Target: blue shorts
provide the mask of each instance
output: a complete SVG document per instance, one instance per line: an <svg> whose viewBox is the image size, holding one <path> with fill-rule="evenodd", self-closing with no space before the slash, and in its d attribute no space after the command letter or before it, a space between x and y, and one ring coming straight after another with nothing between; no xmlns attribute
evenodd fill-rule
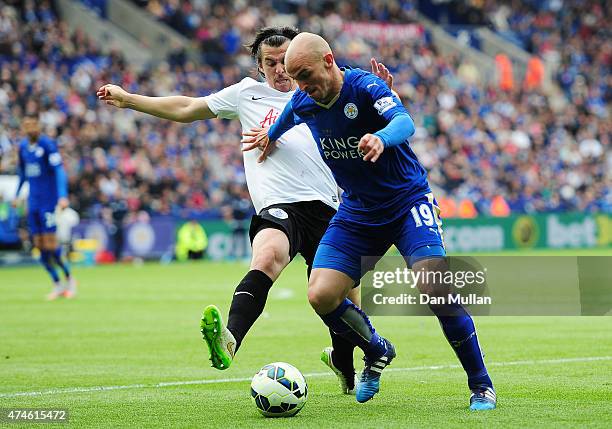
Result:
<svg viewBox="0 0 612 429"><path fill-rule="evenodd" d="M326 232L322 238L314 259L313 268L328 268L343 272L357 282L365 273L373 268L375 264L387 251L394 244L410 266L418 260L433 257L442 257L446 255L444 248L442 226L439 216L439 209L433 195L429 193L416 200L409 209L406 214L387 224L373 226L369 226L336 216L332 220Z"/></svg>
<svg viewBox="0 0 612 429"><path fill-rule="evenodd" d="M51 207L47 207L29 208L27 217L29 230L31 235L37 235L49 233L54 233L56 230L56 225L55 206Z"/></svg>

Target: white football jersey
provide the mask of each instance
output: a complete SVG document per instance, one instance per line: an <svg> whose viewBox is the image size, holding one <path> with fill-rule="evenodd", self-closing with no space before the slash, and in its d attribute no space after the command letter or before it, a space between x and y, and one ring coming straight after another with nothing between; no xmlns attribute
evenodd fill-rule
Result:
<svg viewBox="0 0 612 429"><path fill-rule="evenodd" d="M321 201L336 209L339 205L338 188L331 172L322 159L312 135L306 124L300 124L287 132L277 141L278 147L263 163L258 163L257 159L261 153L258 149L243 153L247 185L257 214L264 208L273 204L316 200ZM244 132L254 127L269 127L276 121L291 98L294 92L281 92L262 82L247 77L241 81L205 98L210 110L220 118L240 120Z"/></svg>

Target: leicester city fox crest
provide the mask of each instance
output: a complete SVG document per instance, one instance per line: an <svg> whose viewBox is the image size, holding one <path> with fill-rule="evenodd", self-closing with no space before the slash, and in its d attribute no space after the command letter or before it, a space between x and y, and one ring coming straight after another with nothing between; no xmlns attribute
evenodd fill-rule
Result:
<svg viewBox="0 0 612 429"><path fill-rule="evenodd" d="M357 106L353 103L347 103L344 108L344 112L347 118L352 119L356 118L358 114L358 110Z"/></svg>

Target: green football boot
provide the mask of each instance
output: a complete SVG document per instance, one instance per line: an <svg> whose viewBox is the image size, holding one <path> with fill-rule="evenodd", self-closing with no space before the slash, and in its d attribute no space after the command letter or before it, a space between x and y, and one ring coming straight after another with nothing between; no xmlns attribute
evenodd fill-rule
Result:
<svg viewBox="0 0 612 429"><path fill-rule="evenodd" d="M236 341L234 337L224 324L218 308L213 305L209 305L204 309L200 325L202 335L208 346L210 354L210 359L213 367L220 370L224 370L230 367L235 353Z"/></svg>
<svg viewBox="0 0 612 429"><path fill-rule="evenodd" d="M357 382L357 378L354 370L349 373L344 373L339 369L336 366L332 359L332 355L333 347L326 347L321 354L320 358L322 362L334 372L338 378L342 393L349 395L355 395L355 390Z"/></svg>

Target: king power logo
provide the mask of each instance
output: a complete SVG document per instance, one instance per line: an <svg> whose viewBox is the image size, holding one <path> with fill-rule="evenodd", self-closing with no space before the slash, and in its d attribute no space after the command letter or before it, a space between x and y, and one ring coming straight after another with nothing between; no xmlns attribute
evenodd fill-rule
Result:
<svg viewBox="0 0 612 429"><path fill-rule="evenodd" d="M268 112L262 121L260 121L260 126L263 128L268 127L275 123L280 113L273 108L268 111Z"/></svg>
<svg viewBox="0 0 612 429"><path fill-rule="evenodd" d="M323 157L326 159L332 159L336 160L345 159L358 159L363 158L364 154L358 147L360 138L355 136L351 136L347 137L342 137L338 138L328 137L319 137L319 144L321 148Z"/></svg>

